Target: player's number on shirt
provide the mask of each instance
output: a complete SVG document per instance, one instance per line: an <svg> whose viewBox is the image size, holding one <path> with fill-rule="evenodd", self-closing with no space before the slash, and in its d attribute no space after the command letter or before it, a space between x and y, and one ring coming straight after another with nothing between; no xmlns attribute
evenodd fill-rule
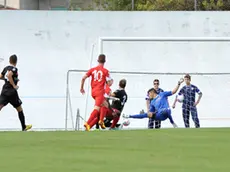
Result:
<svg viewBox="0 0 230 172"><path fill-rule="evenodd" d="M98 70L95 70L92 72L94 76L94 81L98 81L98 82L102 81L103 73L101 70L97 71Z"/></svg>
<svg viewBox="0 0 230 172"><path fill-rule="evenodd" d="M125 103L126 101L126 94L125 96L124 94L123 99L121 103L122 107Z"/></svg>

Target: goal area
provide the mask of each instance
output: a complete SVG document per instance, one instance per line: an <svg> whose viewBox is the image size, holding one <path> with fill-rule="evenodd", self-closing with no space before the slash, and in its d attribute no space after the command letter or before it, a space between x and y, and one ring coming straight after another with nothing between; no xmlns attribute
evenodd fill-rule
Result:
<svg viewBox="0 0 230 172"><path fill-rule="evenodd" d="M128 96L128 100L123 111L126 114L138 114L143 108L146 112L146 105L145 98L147 90L153 87L153 79L160 79L160 88L166 91L172 90L176 85L179 79L187 73L191 74L191 83L198 87L204 95L197 107L198 115L201 127L230 127L230 115L226 109L230 108L230 103L229 99L230 95L230 76L229 67L230 61L228 57L230 53L230 38L214 37L183 37L179 38L175 37L172 38L168 37L163 38L159 37L152 38L148 37L144 38L140 37L107 37L103 38L99 38L97 47L98 53L91 53L91 67L96 60L99 53L105 53L107 57L106 67L110 70L111 75L115 82L111 87L114 92L118 87L118 83L120 79L127 79L127 85L126 89ZM83 130L84 120L87 120L94 106L94 102L91 96L89 81L88 78L85 84L86 95L80 95L80 80L87 70L69 70L67 73L66 98L65 130ZM180 128L184 128L184 122L182 116L182 104L178 102L176 108L172 110L172 115L175 121ZM130 119L130 125L125 129L147 129L148 119ZM162 128L170 128L172 127L168 119L161 124ZM170 107L171 107L176 95L173 95L168 98ZM195 127L191 116L190 117L190 126ZM185 85L184 82L180 88ZM197 93L196 98L199 98ZM122 118L119 120L122 122Z"/></svg>

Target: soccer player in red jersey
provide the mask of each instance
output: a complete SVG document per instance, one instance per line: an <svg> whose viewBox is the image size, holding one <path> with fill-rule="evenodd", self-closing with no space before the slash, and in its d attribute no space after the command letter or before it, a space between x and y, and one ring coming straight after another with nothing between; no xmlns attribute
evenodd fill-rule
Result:
<svg viewBox="0 0 230 172"><path fill-rule="evenodd" d="M113 82L112 78L111 80L110 78L107 82L105 90L104 98L105 96L106 100L100 110L99 123L98 123L100 126L100 121L104 121L105 116L109 109L109 100L111 93L111 89L110 87L112 86ZM102 126L101 124L101 128L104 129L107 127L104 125Z"/></svg>
<svg viewBox="0 0 230 172"><path fill-rule="evenodd" d="M98 123L99 119L102 120L104 120L105 113L105 109L103 109L103 107L100 109L100 114L101 115L96 118L98 119L96 119L89 124L91 128L95 125L96 122L96 129L100 130L99 129L99 125ZM112 91L110 87L111 87L113 83L113 79L111 77L108 81L107 79L105 90L105 94L104 97L106 98L110 96L111 95L111 91ZM104 102L103 106L110 107L109 106L109 105L108 98L106 102ZM103 110L103 113L101 113L102 112Z"/></svg>
<svg viewBox="0 0 230 172"><path fill-rule="evenodd" d="M94 109L92 112L88 120L84 125L86 131L89 131L91 127L90 126L91 121L95 119L99 114L101 106L105 103L105 99L104 95L105 93L105 89L106 81L110 79L109 71L105 68L104 69L104 64L106 61L106 57L104 54L100 54L98 58L98 66L91 68L82 79L81 82L80 92L83 94L85 93L84 86L85 80L89 77L91 76L91 85L92 91L91 91L93 99L94 97L95 103ZM99 121L99 125L102 127L100 128L105 128L104 122L100 120Z"/></svg>
<svg viewBox="0 0 230 172"><path fill-rule="evenodd" d="M107 80L107 83L105 89L105 97L108 96L110 96L111 92L112 91L110 87L111 87L113 83L113 79L111 78Z"/></svg>

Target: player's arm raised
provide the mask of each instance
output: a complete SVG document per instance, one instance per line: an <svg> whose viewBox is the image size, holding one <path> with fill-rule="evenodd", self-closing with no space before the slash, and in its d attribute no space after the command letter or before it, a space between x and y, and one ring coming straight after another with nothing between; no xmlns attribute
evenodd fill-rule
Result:
<svg viewBox="0 0 230 172"><path fill-rule="evenodd" d="M17 90L19 87L16 85L15 84L13 80L13 76L12 78L13 74L13 72L11 71L9 71L7 75L7 77L10 83L13 87L14 88Z"/></svg>
<svg viewBox="0 0 230 172"><path fill-rule="evenodd" d="M178 90L181 84L182 82L183 84L184 79L182 77L178 82L177 86L172 90L172 95L176 93Z"/></svg>

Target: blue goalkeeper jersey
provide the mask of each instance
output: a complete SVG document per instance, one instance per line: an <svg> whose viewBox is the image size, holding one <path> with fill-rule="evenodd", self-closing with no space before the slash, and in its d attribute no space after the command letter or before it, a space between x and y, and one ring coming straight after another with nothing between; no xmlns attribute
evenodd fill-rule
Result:
<svg viewBox="0 0 230 172"><path fill-rule="evenodd" d="M151 102L150 105L150 112L157 112L157 114L161 114L161 110L162 111L169 108L168 98L167 97L172 95L172 92L170 91L167 91L159 93Z"/></svg>
<svg viewBox="0 0 230 172"><path fill-rule="evenodd" d="M184 107L188 107L193 106L196 100L196 93L201 94L202 94L200 90L196 86L191 84L192 85L187 85L181 88L181 89L178 94L179 95L183 95L184 97L182 108Z"/></svg>

